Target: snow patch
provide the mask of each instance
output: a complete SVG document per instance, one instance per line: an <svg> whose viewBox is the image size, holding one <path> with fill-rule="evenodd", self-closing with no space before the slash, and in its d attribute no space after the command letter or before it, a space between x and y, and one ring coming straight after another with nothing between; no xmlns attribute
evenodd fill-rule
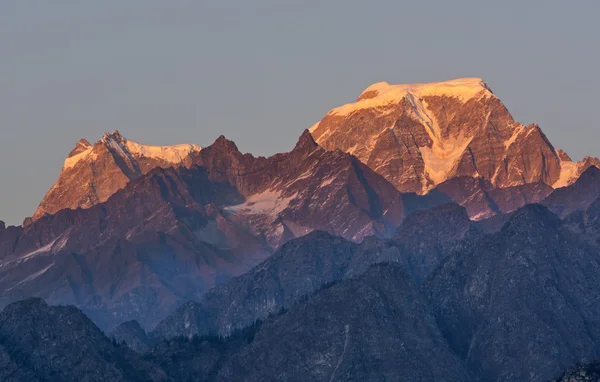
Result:
<svg viewBox="0 0 600 382"><path fill-rule="evenodd" d="M494 216L494 213L491 211L484 210L484 211L479 212L469 217L471 221L478 221L486 219L490 217ZM463 205L465 204L464 202Z"/></svg>
<svg viewBox="0 0 600 382"><path fill-rule="evenodd" d="M251 214L264 214L272 216L276 216L288 207L291 201L296 198L297 194L294 194L289 197L281 197L280 191L268 190L248 197L244 203L238 205L226 207L225 210L232 213Z"/></svg>
<svg viewBox="0 0 600 382"><path fill-rule="evenodd" d="M518 137L526 128L525 126L521 125L518 126L518 127L513 130L513 134L508 140L504 142L505 149L507 149L516 141Z"/></svg>
<svg viewBox="0 0 600 382"><path fill-rule="evenodd" d="M20 260L23 260L31 258L38 255L51 252L53 246L57 241L59 239L55 239L55 240L46 245L41 247L34 251L28 253L20 257Z"/></svg>
<svg viewBox="0 0 600 382"><path fill-rule="evenodd" d="M570 161L561 160L560 165L560 174L559 178L552 186L554 189L559 188L567 186L571 184L573 180L577 178L579 171L579 163Z"/></svg>
<svg viewBox="0 0 600 382"><path fill-rule="evenodd" d="M66 169L74 167L78 162L88 157L91 153L94 147L90 147L79 153L71 157L65 159L63 167L63 169Z"/></svg>
<svg viewBox="0 0 600 382"><path fill-rule="evenodd" d="M136 142L127 140L126 145L127 150L131 153L139 156L162 160L171 163L180 163L189 155L194 152L197 152L201 150L200 146L193 144L183 144L168 146L152 146L140 144Z"/></svg>
<svg viewBox="0 0 600 382"><path fill-rule="evenodd" d="M182 162L189 154L202 150L200 146L193 144L182 144L167 146L154 146L141 144L127 139L123 137L115 138L114 134L107 134L102 137L101 141L107 146L118 152L120 156L133 160L133 156L145 158L150 158L164 161L168 163L177 164ZM71 168L81 161L86 160L91 161L95 160L95 156L93 152L93 146L90 146L80 153L68 158L64 160L63 170Z"/></svg>
<svg viewBox="0 0 600 382"><path fill-rule="evenodd" d="M424 163L426 172L429 177L435 184L439 184L447 180L450 175L452 170L456 166L462 155L470 143L472 138L465 138L462 134L457 137L448 139L446 141L434 140L432 147L419 147Z"/></svg>
<svg viewBox="0 0 600 382"><path fill-rule="evenodd" d="M325 187L331 184L335 179L335 177L330 177L330 178L323 180L321 184L320 185L321 188Z"/></svg>
<svg viewBox="0 0 600 382"><path fill-rule="evenodd" d="M319 121L312 125L309 129L309 131L311 134L317 129L321 122Z"/></svg>
<svg viewBox="0 0 600 382"><path fill-rule="evenodd" d="M442 82L418 84L408 84L392 85L386 82L381 82L373 84L363 91L359 101L341 106L330 111L328 115L338 115L342 116L347 115L362 109L384 107L398 103L409 94L421 98L428 96L446 96L456 98L463 103L472 98L479 95L486 97L493 96L493 94L481 78L463 78ZM319 126L316 123L309 131L313 131ZM373 96L363 98L368 93Z"/></svg>

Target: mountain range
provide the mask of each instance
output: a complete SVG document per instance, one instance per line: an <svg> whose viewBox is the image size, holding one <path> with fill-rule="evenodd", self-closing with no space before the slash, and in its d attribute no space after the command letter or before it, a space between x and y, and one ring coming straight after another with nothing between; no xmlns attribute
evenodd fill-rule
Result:
<svg viewBox="0 0 600 382"><path fill-rule="evenodd" d="M14 380L235 380L242 376L247 380L369 380L548 380L578 362L591 362L600 355L599 291L593 280L599 270L600 160L588 157L577 163L551 144L538 125L519 125L482 79L466 78L439 83L406 85L372 84L352 103L330 110L321 121L303 132L293 150L265 158L241 153L233 142L221 135L210 145L149 146L129 140L117 132L107 133L93 145L83 138L67 156L57 181L47 192L34 214L17 227L0 224L0 307L4 307L0 333L0 363ZM72 342L75 351L94 350L74 363L68 350L55 348Z"/></svg>

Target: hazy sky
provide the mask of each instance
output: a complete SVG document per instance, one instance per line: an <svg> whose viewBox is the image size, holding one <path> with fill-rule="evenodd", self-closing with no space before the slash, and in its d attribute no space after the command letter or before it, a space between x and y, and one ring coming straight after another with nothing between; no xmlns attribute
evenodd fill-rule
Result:
<svg viewBox="0 0 600 382"><path fill-rule="evenodd" d="M216 0L212 1L142 0L65 1L0 0L0 219L15 225L31 214L60 171L64 159L80 137L96 142L104 132L117 129L128 138L147 144L197 143L206 146L222 134L235 141L241 150L263 155L291 150L298 136L332 108L355 99L368 84L383 80L393 83L429 82L462 77L482 77L520 123L538 122L553 143L578 159L585 155L599 156L600 51L599 0L557 1L354 1Z"/></svg>

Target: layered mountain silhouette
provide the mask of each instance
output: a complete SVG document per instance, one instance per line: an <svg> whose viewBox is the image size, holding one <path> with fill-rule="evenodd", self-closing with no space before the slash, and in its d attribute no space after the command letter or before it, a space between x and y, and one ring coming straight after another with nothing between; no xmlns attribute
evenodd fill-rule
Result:
<svg viewBox="0 0 600 382"><path fill-rule="evenodd" d="M482 79L468 78L438 83L405 85L373 84L354 102L334 109L310 129L303 132L292 151L261 158L240 152L235 143L222 136L209 145L148 146L129 140L116 131L91 144L81 139L66 159L57 182L47 192L33 216L17 227L0 223L0 347L0 380L448 380L544 381L585 368L571 366L600 358L600 291L595 284L600 268L600 160L588 157L576 163L550 143L538 125L519 125Z"/></svg>
<svg viewBox="0 0 600 382"><path fill-rule="evenodd" d="M594 277L599 271L598 247L589 243L584 235L571 232L567 223L541 205L529 205L515 212L499 232L486 234L476 229L477 225L455 230L463 236L446 248L446 255L426 277L420 288L448 345L459 359L457 366L463 365L480 380L548 380L576 362L588 362L598 358L600 346L597 297L599 293ZM318 274L323 285L356 278L368 271L373 264L394 262L414 286L418 285L406 270L405 259L409 250L387 242L353 244L338 237L323 233L291 241L276 255L247 274L214 289L199 303L187 303L161 323L151 335L160 338L170 338L180 335L187 337L212 333L231 333L238 322L249 325L257 319L268 320L283 309L289 314L296 306L321 288L301 285L307 274ZM339 273L307 271L301 268L297 273L287 273L285 269L295 269L300 264L316 264L322 255L328 263L336 259L341 263L324 269L340 269ZM428 254L435 259L436 245L420 252L421 258ZM373 248L378 255L370 257L361 255ZM309 337L315 342L329 329ZM318 331L319 323L311 322L310 329ZM303 344L287 352L304 351ZM362 306L358 298L348 306ZM272 337L270 346L278 346L278 340ZM352 271L357 262L363 264ZM263 348L261 354L271 354ZM423 236L419 242L428 243Z"/></svg>
<svg viewBox="0 0 600 382"><path fill-rule="evenodd" d="M8 305L0 315L0 374L2 380L13 381L133 381L139 380L154 381L167 381L168 377L161 368L145 360L126 346L119 346L103 334L87 316L73 306L48 306L42 299L32 298Z"/></svg>
<svg viewBox="0 0 600 382"><path fill-rule="evenodd" d="M137 319L146 327L154 325L182 301L198 298L212 286L246 271L267 257L288 240L316 230L324 230L357 242L370 235L392 237L396 227L410 211L437 204L446 198L435 194L423 196L401 194L387 181L349 154L338 151L332 152L319 147L306 130L291 152L266 158L240 153L234 143L220 136L212 145L187 156L188 166L157 167L127 183L104 202L85 208L65 208L54 214L41 217L22 227L11 227L0 231L0 287L3 292L0 299L4 304L28 296L43 296L48 302L77 304L104 328L129 319ZM89 168L84 157L74 168ZM99 142L89 154L104 146ZM105 175L96 174L95 182Z"/></svg>
<svg viewBox="0 0 600 382"><path fill-rule="evenodd" d="M436 248L452 241L452 248L420 285L406 269L402 259L414 245L402 246L394 240L370 238L359 244L320 231L286 243L279 252L249 273L212 290L190 316L190 306L183 306L148 335L137 322L127 322L112 331L113 343L75 308L49 307L40 300L31 299L9 305L2 314L0 343L6 352L5 365L26 378L42 370L55 370L49 360L56 350L48 348L42 357L28 347L28 339L17 334L26 331L46 339L72 325L88 333L80 341L95 341L84 345L108 364L128 365L124 372L161 378L165 375L174 380L231 380L243 375L250 380L263 379L315 380L388 379L538 381L550 380L574 364L596 360L600 347L596 276L599 271L598 249L542 205L530 205L516 211L498 233L485 234L477 229L478 222L466 228L455 223L457 236L446 234L430 251L435 254ZM448 206L439 210L447 223L460 219L461 208ZM433 228L439 224L425 210L405 220L430 223ZM73 364L68 357L60 364L66 373L84 373L85 368ZM53 357L66 357L71 348L65 347ZM312 274L315 278L309 286L300 282ZM124 341L137 352L122 347Z"/></svg>

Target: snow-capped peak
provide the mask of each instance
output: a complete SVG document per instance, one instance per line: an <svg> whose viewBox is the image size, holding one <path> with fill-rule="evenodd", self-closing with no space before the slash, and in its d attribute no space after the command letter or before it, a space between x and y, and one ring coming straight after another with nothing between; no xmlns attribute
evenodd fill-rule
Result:
<svg viewBox="0 0 600 382"><path fill-rule="evenodd" d="M462 78L441 82L427 83L405 84L392 85L386 82L380 82L373 84L364 90L359 97L358 100L375 98L396 100L403 97L408 93L412 94L419 97L428 96L445 96L456 97L464 101L474 97L484 90L487 93L492 94L490 89L481 78Z"/></svg>
<svg viewBox="0 0 600 382"><path fill-rule="evenodd" d="M331 110L328 114L341 116L348 115L357 110L387 106L388 105L398 103L408 95L410 95L420 98L431 96L443 96L457 98L460 102L465 102L477 96L493 96L492 92L485 82L480 78L461 78L442 82L392 85L386 82L380 82L372 84L364 90L354 103L350 103ZM310 130L312 133L319 124L312 126Z"/></svg>
<svg viewBox="0 0 600 382"><path fill-rule="evenodd" d="M72 155L65 160L63 169L74 167L79 161L87 159L94 159L94 147L99 144L118 152L121 156L130 157L150 158L174 164L180 163L190 154L201 150L200 146L193 144L182 144L167 146L154 146L142 144L129 140L124 137L117 131L110 133L105 133L102 137L100 141L93 146L89 144L85 145L82 140L79 141Z"/></svg>

